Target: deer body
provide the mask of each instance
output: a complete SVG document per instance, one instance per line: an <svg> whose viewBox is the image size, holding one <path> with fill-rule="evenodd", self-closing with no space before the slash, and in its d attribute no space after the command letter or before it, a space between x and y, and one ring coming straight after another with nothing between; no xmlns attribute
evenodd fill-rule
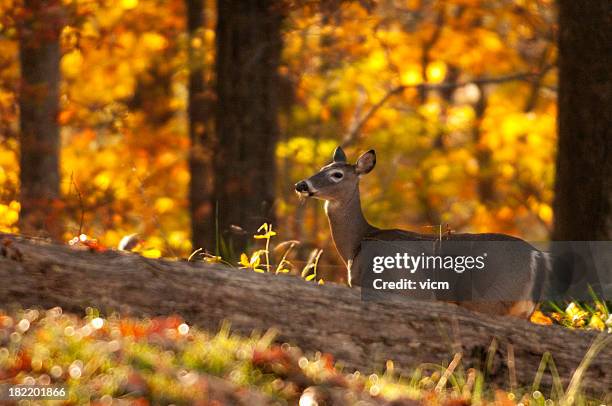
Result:
<svg viewBox="0 0 612 406"><path fill-rule="evenodd" d="M348 164L344 153L339 146L334 153L333 162L311 177L296 184L296 192L303 196L325 200L325 211L327 215L333 240L340 257L347 267L349 284L357 287L360 283L362 274L367 266L360 253L361 243L368 240L389 241L437 241L439 236L430 235L395 229L380 229L370 224L363 215L360 199L359 177L368 173L374 168L376 161L375 152L371 150L362 155L355 165ZM517 254L500 266L500 272L482 280L483 288L490 293L486 302L460 302L459 305L478 311L492 314L509 315L528 318L535 309L540 286L548 267L544 254L520 239L502 234L451 234L442 236L442 240L469 241L516 241L521 248ZM493 300L502 289L507 297L517 297L515 301Z"/></svg>

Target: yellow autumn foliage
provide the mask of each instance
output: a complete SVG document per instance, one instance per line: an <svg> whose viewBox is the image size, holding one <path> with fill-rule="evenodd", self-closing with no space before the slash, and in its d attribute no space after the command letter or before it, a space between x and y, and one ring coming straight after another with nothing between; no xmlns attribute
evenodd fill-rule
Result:
<svg viewBox="0 0 612 406"><path fill-rule="evenodd" d="M489 7L488 1L435 2L431 10L418 1L379 4L369 11L358 2L343 2L331 19L316 7L292 7L284 27L281 77L292 88L280 111L281 137L277 145L277 231L287 238L297 237L331 249L323 211L300 204L290 186L329 161L333 148L344 141L351 158L373 147L379 156L376 170L362 180L364 207L371 221L380 226L423 230L445 220L452 229L505 232L536 240L547 238L552 221L552 191L555 147L556 69L549 70L536 90L530 80L509 80L483 85L481 80L538 71L542 65L555 63L556 46L546 34L552 25L553 9L534 0L523 0L520 16L514 7ZM77 19L63 34L61 101L59 120L62 126L61 187L66 205L67 238L71 238L79 229L108 246L116 246L123 235L142 234L145 256L189 255L188 182L189 139L186 120L187 98L185 11L179 3L148 0L121 0L117 2L75 2ZM15 27L3 26L0 47L5 63L0 71L0 125L8 130L0 136L0 230L15 232L19 209L16 94L18 79L18 59ZM201 53L206 81L212 84L214 61L214 3L206 2L206 25L191 44ZM425 90L417 87L425 83L449 87ZM485 196L486 182L493 184L493 194ZM10 9L6 2L0 2L0 14ZM410 88L388 95L401 84ZM436 13L445 13L440 28ZM535 91L535 103L527 103Z"/></svg>

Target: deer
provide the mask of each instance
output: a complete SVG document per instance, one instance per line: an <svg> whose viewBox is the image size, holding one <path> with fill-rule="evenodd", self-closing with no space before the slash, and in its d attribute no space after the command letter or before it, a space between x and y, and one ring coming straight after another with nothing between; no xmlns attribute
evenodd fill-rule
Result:
<svg viewBox="0 0 612 406"><path fill-rule="evenodd" d="M523 240L506 234L488 233L477 234L457 233L446 233L442 236L395 229L380 229L369 223L363 214L360 195L360 178L373 170L376 164L376 154L373 149L362 154L354 164L350 164L343 149L339 146L333 151L332 162L324 166L314 175L295 184L295 191L302 198L312 198L324 201L324 208L328 220L333 242L342 261L346 265L349 286L360 286L361 276L369 265L364 259L361 250L362 243L369 240L386 241L434 241L438 239L457 241L510 241L518 243L518 250L511 255L510 263L498 272L482 281L488 294L486 302L468 301L454 302L459 305L478 312L499 315L529 318L536 308L542 285L550 266L546 253L540 251ZM512 297L512 300L495 299L498 292L504 292L503 298Z"/></svg>

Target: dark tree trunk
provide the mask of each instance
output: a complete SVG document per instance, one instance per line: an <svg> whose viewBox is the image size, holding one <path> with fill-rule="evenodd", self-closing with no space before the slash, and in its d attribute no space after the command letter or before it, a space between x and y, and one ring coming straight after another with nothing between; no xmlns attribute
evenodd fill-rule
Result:
<svg viewBox="0 0 612 406"><path fill-rule="evenodd" d="M232 241L235 251L245 244L244 236L226 234L231 225L237 225L252 234L263 222L273 221L273 209L275 182L275 150L278 134L278 100L277 91L279 84L278 69L282 42L280 29L284 13L281 2L274 0L218 0L218 19L216 31L216 71L217 85L216 132L218 143L218 150L213 157L215 177L212 204L218 211L219 230L223 239Z"/></svg>
<svg viewBox="0 0 612 406"><path fill-rule="evenodd" d="M60 77L59 64L61 56L59 38L63 21L62 2L58 0L25 0L24 5L25 16L21 22L19 41L20 48L21 86L19 97L20 119L20 195L21 209L19 225L22 233L45 235L57 239L62 239L60 195L59 150L60 146L59 129L57 118L59 107L59 87Z"/></svg>
<svg viewBox="0 0 612 406"><path fill-rule="evenodd" d="M210 197L212 178L211 158L213 154L214 144L208 124L210 111L204 76L203 30L204 26L204 0L186 0L187 12L187 26L189 37L189 82L188 86L189 96L188 102L189 130L191 145L189 159L190 182L189 193L192 237L193 249L203 248L209 251L214 251L214 236L215 214L212 208Z"/></svg>
<svg viewBox="0 0 612 406"><path fill-rule="evenodd" d="M609 20L612 10L612 4L606 0L577 1L573 0L559 0L559 79L558 122L558 148L554 207L555 213L553 240L574 240L579 241L612 239L612 135L610 123L612 108L610 69L612 65L612 27Z"/></svg>

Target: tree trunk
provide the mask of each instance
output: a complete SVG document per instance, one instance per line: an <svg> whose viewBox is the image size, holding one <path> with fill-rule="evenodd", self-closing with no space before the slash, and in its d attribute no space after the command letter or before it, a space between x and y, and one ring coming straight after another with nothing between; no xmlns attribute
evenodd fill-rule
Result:
<svg viewBox="0 0 612 406"><path fill-rule="evenodd" d="M278 136L278 98L277 91L279 84L278 70L282 42L280 29L284 13L281 2L274 0L219 0L216 34L216 91L217 95L216 118L216 130L218 149L213 157L215 177L212 204L218 212L218 218L220 237L226 241L231 240L236 252L242 248L246 241L245 235L228 234L231 225L239 226L248 233L254 232L262 223L274 221L273 206L275 194L275 148Z"/></svg>
<svg viewBox="0 0 612 406"><path fill-rule="evenodd" d="M612 114L612 83L610 79L610 67L612 63L612 27L609 22L612 6L608 0L595 0L583 2L571 0L559 0L559 88L558 111L558 147L554 206L555 214L553 240L569 240L580 241L612 239L612 135L610 121Z"/></svg>
<svg viewBox="0 0 612 406"><path fill-rule="evenodd" d="M192 239L193 249L204 248L210 252L214 252L215 222L215 214L212 208L210 197L212 178L212 156L215 148L208 123L210 111L204 76L204 43L203 39L204 19L204 0L186 0L187 14L187 26L189 37L189 77L188 90L189 94L188 103L189 131L191 144L189 158L189 166L190 176L189 193Z"/></svg>
<svg viewBox="0 0 612 406"><path fill-rule="evenodd" d="M25 15L19 27L20 62L21 74L21 90L19 94L20 122L20 198L21 208L19 225L22 233L46 235L58 240L62 239L60 192L59 154L60 142L57 118L59 108L60 56L60 47L59 38L63 23L62 2L58 0L25 0L24 5Z"/></svg>
<svg viewBox="0 0 612 406"><path fill-rule="evenodd" d="M146 259L137 255L113 251L96 254L64 246L47 244L8 235L0 235L0 281L0 307L60 306L67 311L82 313L89 306L96 306L106 315L117 310L122 315L147 316L179 314L192 324L215 331L223 320L228 320L234 330L243 334L274 328L278 330L278 341L296 344L308 351L322 351L334 355L348 370L359 369L364 373L381 371L387 360L392 359L398 372L405 373L425 362L447 365L455 353L462 352L462 366L481 368L488 352L492 352L487 380L508 389L508 374L516 373L517 382L522 388L531 386L543 355L550 351L563 383L567 384L596 336L594 332L570 330L557 326L540 326L518 319L480 315L447 303L391 300L383 303L361 301L360 290L333 284L320 286L292 276L264 274L191 262ZM583 390L599 397L612 389L612 344L595 355L590 366L584 370ZM547 368L540 389L545 395L552 379ZM513 350L514 358L508 355L508 348ZM514 360L514 368L506 366ZM497 352L491 344L495 339Z"/></svg>

